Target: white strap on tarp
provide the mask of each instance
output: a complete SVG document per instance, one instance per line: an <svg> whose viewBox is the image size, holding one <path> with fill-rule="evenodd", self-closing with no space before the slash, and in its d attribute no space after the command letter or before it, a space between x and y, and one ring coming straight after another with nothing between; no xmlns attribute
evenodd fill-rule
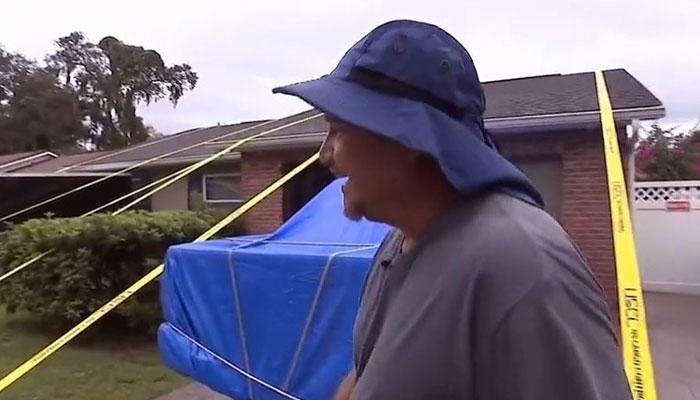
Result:
<svg viewBox="0 0 700 400"><path fill-rule="evenodd" d="M333 261L337 257L349 254L355 252L378 248L378 245L371 245L365 247L335 252L330 255L325 265L313 300L304 326L287 376L283 385L283 389L287 390L296 367L304 343L319 301L321 293L323 289Z"/></svg>
<svg viewBox="0 0 700 400"><path fill-rule="evenodd" d="M242 375L266 388L275 392L288 399L295 400L303 400L278 388L256 377L218 355L173 325L172 324L168 324L174 331L195 345L203 351L215 358L224 364Z"/></svg>
<svg viewBox="0 0 700 400"><path fill-rule="evenodd" d="M249 244L267 243L280 244L300 245L315 246L345 247L364 247L370 249L376 245L369 243L357 243L335 242L324 242L302 241L295 241L272 239L272 235L266 235L263 239L241 238L228 238L222 239L233 242L249 242Z"/></svg>
<svg viewBox="0 0 700 400"><path fill-rule="evenodd" d="M240 249L256 245L270 239L275 234L269 234L243 244L238 245L234 248L229 250L228 259L228 265L234 298L234 305L236 312L238 326L245 366L246 370L251 370L249 359L247 344L247 338L245 332L242 313L240 303L240 299L233 259L234 251ZM250 399L255 400L252 383L251 380L247 380Z"/></svg>

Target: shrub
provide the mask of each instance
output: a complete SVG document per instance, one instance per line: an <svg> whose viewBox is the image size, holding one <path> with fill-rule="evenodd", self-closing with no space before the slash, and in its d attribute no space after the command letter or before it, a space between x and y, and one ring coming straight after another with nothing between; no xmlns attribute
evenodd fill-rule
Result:
<svg viewBox="0 0 700 400"><path fill-rule="evenodd" d="M218 221L212 213L184 211L172 212L157 212L133 211L116 215L100 214L82 218L36 219L12 226L0 235L0 272L7 271L32 257L48 250L53 250L50 254L0 284L0 302L5 304L10 312L25 310L35 314L48 324L61 327L78 322L132 284L160 263L168 246L193 240ZM157 284L149 284L109 314L102 326L125 328L140 331L153 329L161 319ZM235 224L226 229L223 235L229 236L243 233L243 225Z"/></svg>

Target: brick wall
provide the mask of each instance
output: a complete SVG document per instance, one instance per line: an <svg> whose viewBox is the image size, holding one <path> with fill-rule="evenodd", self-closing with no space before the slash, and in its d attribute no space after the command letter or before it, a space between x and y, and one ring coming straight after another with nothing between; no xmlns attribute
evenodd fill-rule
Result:
<svg viewBox="0 0 700 400"><path fill-rule="evenodd" d="M505 155L517 157L559 155L562 160L563 177L562 204L562 212L561 223L582 251L593 271L606 292L607 299L614 313L617 309L617 286L613 243L602 136L596 131L565 133L561 132L539 135L528 135L526 141L522 138L501 138L499 142Z"/></svg>
<svg viewBox="0 0 700 400"><path fill-rule="evenodd" d="M245 198L248 199L255 195L281 176L281 171L282 161L273 157L269 156L264 153L243 153L241 159L242 185L242 190ZM277 228L282 222L282 192L279 190L273 193L252 209L244 216L247 230L251 233L265 233L270 232Z"/></svg>
<svg viewBox="0 0 700 400"><path fill-rule="evenodd" d="M255 195L282 176L284 165L288 163L298 164L310 156L314 150L293 150L287 151L243 152L241 158L242 188L244 196L247 200ZM248 212L245 218L247 230L251 233L268 233L276 229L283 221L283 188L276 191Z"/></svg>

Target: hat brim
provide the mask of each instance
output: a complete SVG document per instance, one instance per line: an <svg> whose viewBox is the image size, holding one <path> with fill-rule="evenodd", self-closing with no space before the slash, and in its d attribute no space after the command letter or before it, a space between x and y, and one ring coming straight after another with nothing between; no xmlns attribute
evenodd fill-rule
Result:
<svg viewBox="0 0 700 400"><path fill-rule="evenodd" d="M458 190L463 193L473 192L495 183L512 184L516 186L526 186L527 191L535 191L525 176L507 160L484 143L481 129L477 121L458 121L430 105L414 100L385 94L335 76L331 74L318 79L289 85L273 89L273 93L281 93L298 97L320 110L353 125L394 140L411 149L429 154L436 159L449 182Z"/></svg>
<svg viewBox="0 0 700 400"><path fill-rule="evenodd" d="M366 88L353 82L328 75L318 79L293 84L273 89L273 93L280 93L298 97L323 112L356 126L397 141L414 150L432 153L435 146L429 144L432 131L436 129L446 131L444 135L450 136L455 131L459 131L458 135L480 135L480 132L462 125L429 105L409 99L397 97ZM420 137L415 135L421 131Z"/></svg>

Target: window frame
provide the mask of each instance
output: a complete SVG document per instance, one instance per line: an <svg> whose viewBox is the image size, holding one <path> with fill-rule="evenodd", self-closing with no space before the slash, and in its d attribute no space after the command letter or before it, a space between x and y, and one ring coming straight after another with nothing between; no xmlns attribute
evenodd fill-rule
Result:
<svg viewBox="0 0 700 400"><path fill-rule="evenodd" d="M207 178L226 177L235 177L242 178L242 174L239 172L235 172L231 173L219 173L203 174L201 180L202 178L202 198L205 203L217 203L240 204L246 200L243 198L235 200L227 199L224 200L220 199L207 199Z"/></svg>

